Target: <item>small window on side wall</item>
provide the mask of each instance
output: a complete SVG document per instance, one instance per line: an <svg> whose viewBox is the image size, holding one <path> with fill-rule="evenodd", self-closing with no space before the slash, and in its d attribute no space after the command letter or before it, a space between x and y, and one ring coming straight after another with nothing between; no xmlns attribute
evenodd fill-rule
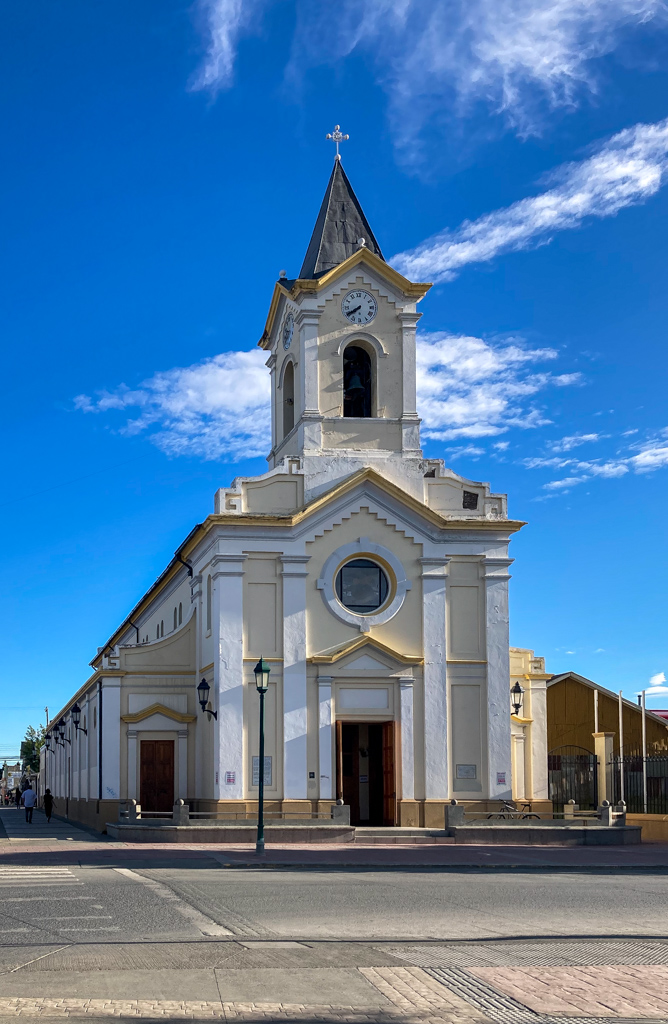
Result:
<svg viewBox="0 0 668 1024"><path fill-rule="evenodd" d="M178 610L178 624L181 625L183 620L183 610L182 603L179 603Z"/></svg>
<svg viewBox="0 0 668 1024"><path fill-rule="evenodd" d="M478 506L478 493L465 490L463 492L463 502L462 506L464 510L477 510Z"/></svg>
<svg viewBox="0 0 668 1024"><path fill-rule="evenodd" d="M206 628L207 632L211 632L212 620L212 582L210 574L207 578L206 601Z"/></svg>
<svg viewBox="0 0 668 1024"><path fill-rule="evenodd" d="M283 394L283 439L293 430L295 421L294 400L295 389L294 382L294 365L291 358L287 363L284 369L282 390Z"/></svg>

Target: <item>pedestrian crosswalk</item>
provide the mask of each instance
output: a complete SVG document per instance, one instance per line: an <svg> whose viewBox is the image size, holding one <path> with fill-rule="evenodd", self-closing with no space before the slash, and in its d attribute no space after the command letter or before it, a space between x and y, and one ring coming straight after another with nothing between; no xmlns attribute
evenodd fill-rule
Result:
<svg viewBox="0 0 668 1024"><path fill-rule="evenodd" d="M32 867L12 866L0 866L0 888L26 888L64 886L78 886L83 884L76 877L69 868L56 866L36 866Z"/></svg>

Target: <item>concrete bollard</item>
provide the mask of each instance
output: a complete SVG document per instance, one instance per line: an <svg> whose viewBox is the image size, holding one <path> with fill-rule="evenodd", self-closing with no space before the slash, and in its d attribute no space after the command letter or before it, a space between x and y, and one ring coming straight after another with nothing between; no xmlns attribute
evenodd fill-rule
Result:
<svg viewBox="0 0 668 1024"><path fill-rule="evenodd" d="M444 826L447 831L450 827L462 826L465 822L465 810L463 805L459 805L456 799L452 799L445 806L445 817Z"/></svg>
<svg viewBox="0 0 668 1024"><path fill-rule="evenodd" d="M613 826L613 810L608 800L604 800L598 808L598 813L601 825L608 827Z"/></svg>
<svg viewBox="0 0 668 1024"><path fill-rule="evenodd" d="M337 800L336 804L331 804L331 815L332 821L342 825L350 825L350 806L344 804L342 800Z"/></svg>
<svg viewBox="0 0 668 1024"><path fill-rule="evenodd" d="M134 822L141 817L141 805L134 799L127 801L127 822Z"/></svg>
<svg viewBox="0 0 668 1024"><path fill-rule="evenodd" d="M576 812L579 808L575 801L571 799L564 806L564 810L563 812L565 820L574 818Z"/></svg>
<svg viewBox="0 0 668 1024"><path fill-rule="evenodd" d="M174 825L185 826L189 824L189 806L181 799L176 801L173 807L173 814L172 816Z"/></svg>
<svg viewBox="0 0 668 1024"><path fill-rule="evenodd" d="M614 826L624 827L626 824L626 820L627 806L625 801L620 800L615 808Z"/></svg>

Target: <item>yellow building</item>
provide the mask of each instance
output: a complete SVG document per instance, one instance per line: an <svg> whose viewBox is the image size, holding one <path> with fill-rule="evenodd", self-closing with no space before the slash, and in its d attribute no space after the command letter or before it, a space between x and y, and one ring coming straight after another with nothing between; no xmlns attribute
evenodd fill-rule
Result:
<svg viewBox="0 0 668 1024"><path fill-rule="evenodd" d="M145 809L169 809L178 797L200 810L252 811L259 791L258 704L252 669L262 655L270 666L266 733L265 794L273 808L306 813L328 807L338 796L350 805L353 823L443 826L445 802L451 798L484 803L512 796L508 626L509 539L523 524L508 517L506 498L479 481L467 480L421 452L416 399L416 329L419 303L431 285L407 280L387 264L341 165L337 159L300 274L277 280L260 346L266 351L272 398L272 443L267 474L238 479L215 495L215 509L183 542L169 566L92 660L93 675L51 724L50 785L56 797L65 798L69 815L99 825L115 818L120 800L136 798ZM544 775L530 764L543 705L542 674L530 667L524 714L513 721L516 770L522 795L541 794ZM209 713L199 710L197 686L210 688Z"/></svg>

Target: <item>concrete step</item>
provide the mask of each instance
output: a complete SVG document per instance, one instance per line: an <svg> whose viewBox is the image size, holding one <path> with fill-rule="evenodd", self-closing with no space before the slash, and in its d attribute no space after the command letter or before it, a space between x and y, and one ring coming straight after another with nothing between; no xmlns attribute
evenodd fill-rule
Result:
<svg viewBox="0 0 668 1024"><path fill-rule="evenodd" d="M390 835L382 836L360 836L356 834L355 845L364 846L422 845L449 844L454 844L454 839L445 835L397 836Z"/></svg>
<svg viewBox="0 0 668 1024"><path fill-rule="evenodd" d="M355 826L356 836L391 836L418 837L443 836L447 833L442 829L413 828L396 826L390 827L371 827Z"/></svg>

